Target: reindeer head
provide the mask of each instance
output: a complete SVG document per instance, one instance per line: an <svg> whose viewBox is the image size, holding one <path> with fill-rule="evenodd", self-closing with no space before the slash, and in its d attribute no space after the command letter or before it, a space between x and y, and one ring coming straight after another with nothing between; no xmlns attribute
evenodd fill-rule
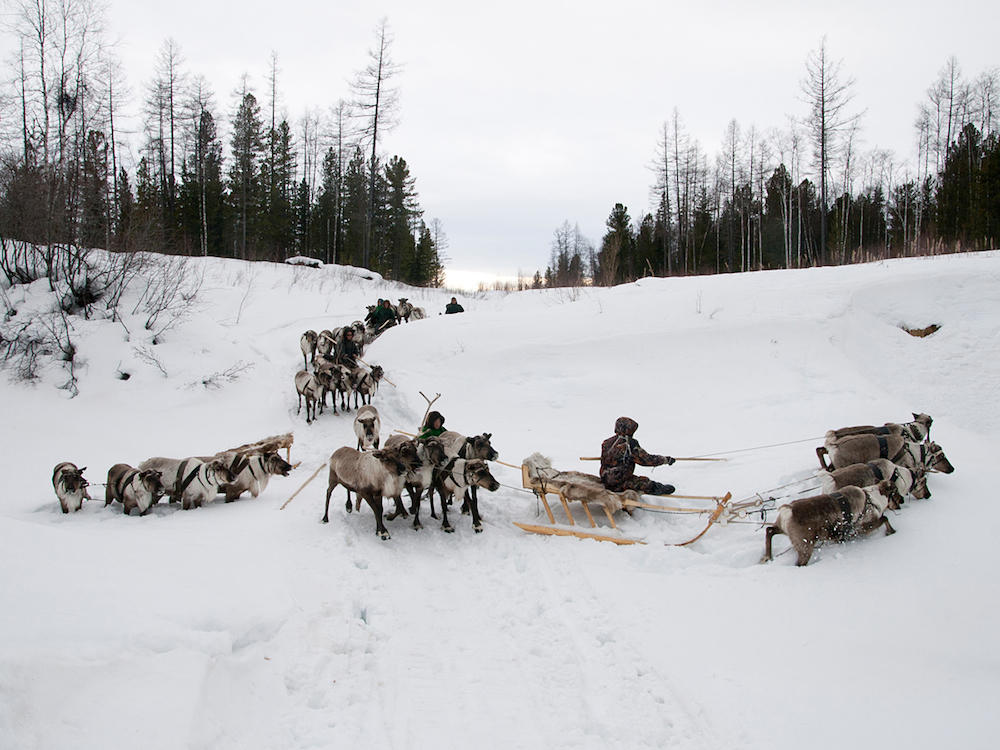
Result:
<svg viewBox="0 0 1000 750"><path fill-rule="evenodd" d="M237 478L237 473L233 472L229 465L223 459L216 459L208 463L208 467L207 471L213 473L216 484L229 484L235 482Z"/></svg>
<svg viewBox="0 0 1000 750"><path fill-rule="evenodd" d="M397 448L384 448L375 451L371 454L387 467L390 471L394 472L397 476L401 476L407 473L412 467L408 465L404 457Z"/></svg>
<svg viewBox="0 0 1000 750"><path fill-rule="evenodd" d="M928 447L929 454L928 455L929 460L927 466L932 469L942 473L949 474L953 472L954 468L947 459L941 448L937 444L932 442Z"/></svg>
<svg viewBox="0 0 1000 750"><path fill-rule="evenodd" d="M492 476L485 461L481 459L472 459L467 461L465 469L465 475L467 483L471 486L476 486L484 488L491 492L495 492L500 486L499 482Z"/></svg>
<svg viewBox="0 0 1000 750"><path fill-rule="evenodd" d="M903 499L898 490L894 482L889 479L884 479L875 487L876 492L886 500L886 508L893 510L899 510Z"/></svg>
<svg viewBox="0 0 1000 750"><path fill-rule="evenodd" d="M498 459L499 453L492 448L490 441L492 436L491 433L484 433L484 434L470 438L474 456L486 460L494 460Z"/></svg>
<svg viewBox="0 0 1000 750"><path fill-rule="evenodd" d="M424 456L424 460L428 462L431 466L439 467L444 465L449 459L449 458L440 439L436 437L430 437L421 441L421 446Z"/></svg>
<svg viewBox="0 0 1000 750"><path fill-rule="evenodd" d="M293 467L276 452L268 452L263 457L263 464L267 472L271 474L279 474L282 476L288 476Z"/></svg>
<svg viewBox="0 0 1000 750"><path fill-rule="evenodd" d="M384 375L384 371L382 367L377 365L372 366L371 374L374 381L378 383L383 376Z"/></svg>
<svg viewBox="0 0 1000 750"><path fill-rule="evenodd" d="M140 483L145 490L150 493L153 502L156 502L164 494L161 472L157 470L150 469L139 472Z"/></svg>

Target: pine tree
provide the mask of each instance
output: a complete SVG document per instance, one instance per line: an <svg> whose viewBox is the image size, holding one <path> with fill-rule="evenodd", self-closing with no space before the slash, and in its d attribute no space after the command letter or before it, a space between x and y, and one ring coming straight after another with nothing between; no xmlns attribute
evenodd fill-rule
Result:
<svg viewBox="0 0 1000 750"><path fill-rule="evenodd" d="M233 132L231 141L232 161L229 173L229 192L234 218L234 247L236 256L245 259L256 259L256 233L259 227L259 214L261 203L260 163L263 149L260 108L253 94L245 90L241 98L233 123Z"/></svg>

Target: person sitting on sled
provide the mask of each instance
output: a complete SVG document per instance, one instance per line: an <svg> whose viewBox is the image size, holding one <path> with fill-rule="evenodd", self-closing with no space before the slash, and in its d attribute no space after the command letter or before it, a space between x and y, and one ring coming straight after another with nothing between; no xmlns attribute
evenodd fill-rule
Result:
<svg viewBox="0 0 1000 750"><path fill-rule="evenodd" d="M637 422L627 417L619 417L615 425L615 435L602 443L600 478L602 483L607 489L617 492L631 489L643 494L654 495L670 495L676 490L672 485L659 483L645 477L634 475L635 464L653 467L663 465L672 465L674 461L673 457L656 455L647 453L633 436L638 427Z"/></svg>

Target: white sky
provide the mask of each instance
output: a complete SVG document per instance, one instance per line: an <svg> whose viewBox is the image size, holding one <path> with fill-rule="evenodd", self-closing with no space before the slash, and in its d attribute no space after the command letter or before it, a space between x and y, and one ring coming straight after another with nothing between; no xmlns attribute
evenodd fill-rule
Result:
<svg viewBox="0 0 1000 750"><path fill-rule="evenodd" d="M910 157L916 107L950 55L955 55L968 79L999 63L1000 4L957 0L949 3L845 0L822 8L792 0L673 2L630 0L608 3L510 0L495 6L452 0L357 2L210 3L180 0L164 3L112 0L107 8L110 31L120 35L130 83L137 93L152 74L157 53L168 36L179 44L189 72L207 77L222 114L228 115L241 74L248 72L262 102L271 51L277 52L284 103L292 127L308 107L326 109L348 95L348 82L365 63L376 23L385 15L394 34L393 59L406 67L397 80L401 93L401 124L381 145L386 154L400 154L410 164L426 219L440 218L450 243L451 268L509 276L546 268L553 231L567 219L597 244L614 203L623 202L634 219L650 210L651 161L658 132L677 106L686 127L713 160L729 120L736 118L742 129L787 127L787 117L805 115L799 87L806 57L826 34L829 56L843 60L843 73L856 79L854 109L864 111L864 148L891 148L900 160Z"/></svg>

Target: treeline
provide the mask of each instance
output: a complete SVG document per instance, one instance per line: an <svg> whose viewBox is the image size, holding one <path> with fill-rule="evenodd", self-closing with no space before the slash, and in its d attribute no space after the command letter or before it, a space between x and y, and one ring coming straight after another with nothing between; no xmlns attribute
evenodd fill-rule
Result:
<svg viewBox="0 0 1000 750"><path fill-rule="evenodd" d="M616 203L606 221L606 232L597 246L567 221L555 231L546 274L536 273L533 286L569 286L584 283L611 285L650 275L702 274L860 262L885 258L995 248L1000 244L1000 136L997 105L1000 100L1000 71L994 68L966 81L954 57L948 61L916 110L916 164L898 161L892 152L877 149L863 153L858 147L861 116L848 114L851 82L839 78L839 64L829 61L824 44L810 56L802 88L812 113L786 130L743 131L734 119L727 128L721 152L711 161L696 141L687 136L678 112L661 128L651 169L656 176L650 192L655 210L634 220L624 205Z"/></svg>
<svg viewBox="0 0 1000 750"><path fill-rule="evenodd" d="M378 26L368 65L353 82L350 102L341 101L325 115L312 110L293 125L281 111L278 60L272 53L263 104L244 75L228 119L226 142L220 134L221 113L205 79L185 70L179 46L171 39L162 46L154 75L142 88L141 134L122 133L128 87L106 38L101 6L94 0L14 0L4 33L13 36L17 57L9 62L2 121L6 125L0 155L0 237L46 246L101 248L121 252L143 251L278 261L297 255L370 268L388 277L415 285L441 285L447 240L439 221L424 222L414 178L404 157L379 154L380 139L391 130L398 115L390 36L385 20Z"/></svg>

